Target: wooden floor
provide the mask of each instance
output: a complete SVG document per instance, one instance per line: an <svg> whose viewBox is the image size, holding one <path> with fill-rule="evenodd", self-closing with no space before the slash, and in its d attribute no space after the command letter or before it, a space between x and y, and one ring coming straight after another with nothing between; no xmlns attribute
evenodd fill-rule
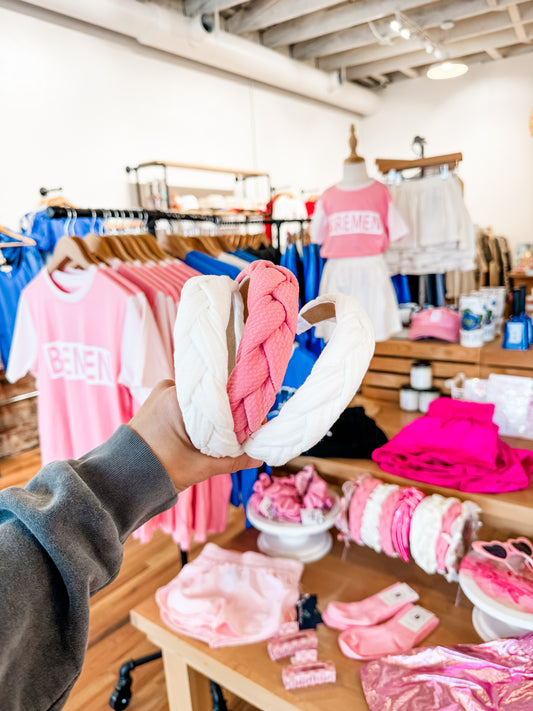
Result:
<svg viewBox="0 0 533 711"><path fill-rule="evenodd" d="M104 711L108 707L108 700L117 680L119 667L126 661L156 651L143 635L129 624L129 610L172 579L180 570L180 558L178 549L169 537L157 532L150 543L142 544L130 538L125 544L123 565L116 580L91 600L91 620L87 655L81 675L73 690L65 707L65 711ZM128 709L132 711L168 711L163 666L160 659L138 668L132 673L133 683L133 695ZM23 486L40 468L39 450L31 450L11 459L0 461L0 489L10 485ZM211 539L222 544L244 527L243 511L231 508L229 527L225 533ZM224 692L232 711L250 711L252 707ZM191 552L192 556L200 549L197 545Z"/></svg>

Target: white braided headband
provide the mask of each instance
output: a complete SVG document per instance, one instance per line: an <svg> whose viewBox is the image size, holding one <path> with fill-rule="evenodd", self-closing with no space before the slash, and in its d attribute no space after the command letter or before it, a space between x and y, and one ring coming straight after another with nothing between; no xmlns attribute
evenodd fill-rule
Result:
<svg viewBox="0 0 533 711"><path fill-rule="evenodd" d="M243 453L277 467L316 444L327 432L356 393L372 358L375 340L371 321L355 298L339 294L324 295L310 302L301 310L298 323L298 333L304 332L320 321L335 321L336 325L330 340L304 383L283 407L279 415L265 424L240 446L235 436L233 419L226 390L229 371L228 360L233 363L236 354L228 353L227 332L233 308L237 343L243 328L243 305L237 284L227 277L200 276L188 280L183 289L174 331L175 353L175 370L177 395L187 432L194 445L202 452L211 456L237 456Z"/></svg>

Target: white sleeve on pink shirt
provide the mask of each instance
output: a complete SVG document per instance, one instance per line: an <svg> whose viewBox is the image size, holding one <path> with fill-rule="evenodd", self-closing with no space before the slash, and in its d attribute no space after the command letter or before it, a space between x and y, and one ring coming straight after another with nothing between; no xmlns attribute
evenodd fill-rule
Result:
<svg viewBox="0 0 533 711"><path fill-rule="evenodd" d="M121 348L121 371L119 377L119 382L127 387L138 402L143 403L151 390L160 380L173 377L153 314L144 295L139 294L129 299L127 304Z"/></svg>
<svg viewBox="0 0 533 711"><path fill-rule="evenodd" d="M409 231L408 227L401 215L391 200L389 203L387 220L389 237L390 242L394 242L399 240L406 235Z"/></svg>
<svg viewBox="0 0 533 711"><path fill-rule="evenodd" d="M9 359L7 366L6 375L8 381L13 383L20 379L29 371L34 371L36 364L38 353L38 340L37 335L27 302L23 294L19 301Z"/></svg>
<svg viewBox="0 0 533 711"><path fill-rule="evenodd" d="M316 203L314 212L311 220L309 232L310 231L311 242L317 244L322 244L327 236L328 226L327 216L326 215L323 208L321 198L319 198Z"/></svg>

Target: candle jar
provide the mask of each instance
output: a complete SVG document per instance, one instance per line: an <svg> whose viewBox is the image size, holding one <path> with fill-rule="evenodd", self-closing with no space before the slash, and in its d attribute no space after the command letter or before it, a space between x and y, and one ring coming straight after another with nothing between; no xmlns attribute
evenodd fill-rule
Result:
<svg viewBox="0 0 533 711"><path fill-rule="evenodd" d="M432 376L431 363L424 361L417 361L412 364L410 372L410 386L416 390L429 390L432 386Z"/></svg>

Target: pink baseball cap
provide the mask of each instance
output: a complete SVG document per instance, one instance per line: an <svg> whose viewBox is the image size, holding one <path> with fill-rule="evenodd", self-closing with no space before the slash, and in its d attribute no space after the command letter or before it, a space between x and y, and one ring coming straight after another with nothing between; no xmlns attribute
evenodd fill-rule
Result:
<svg viewBox="0 0 533 711"><path fill-rule="evenodd" d="M460 327L461 319L459 313L443 307L427 309L413 315L411 321L411 325L408 334L408 339L415 340L425 338L435 338L451 342L459 342L460 338Z"/></svg>

